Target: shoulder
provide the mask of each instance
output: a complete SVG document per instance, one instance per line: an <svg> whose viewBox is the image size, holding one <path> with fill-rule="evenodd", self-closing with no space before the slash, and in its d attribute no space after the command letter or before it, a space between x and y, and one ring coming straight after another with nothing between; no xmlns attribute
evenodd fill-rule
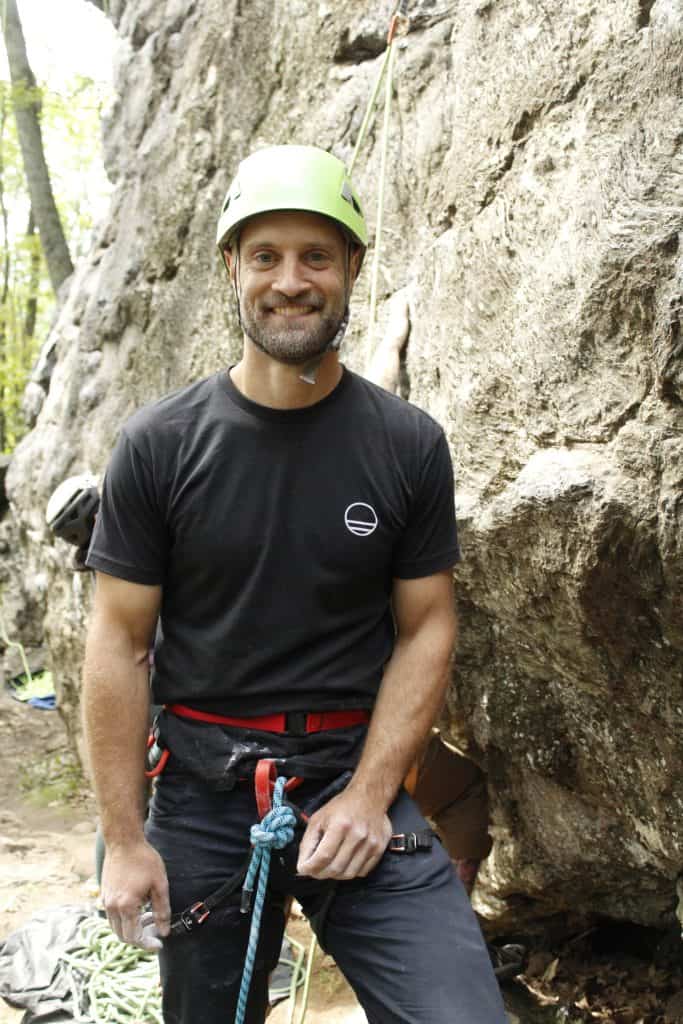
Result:
<svg viewBox="0 0 683 1024"><path fill-rule="evenodd" d="M170 439L184 436L188 428L202 418L202 414L213 404L213 399L218 390L218 374L208 377L178 389L136 410L123 424L122 433L134 446L144 445L158 438Z"/></svg>
<svg viewBox="0 0 683 1024"><path fill-rule="evenodd" d="M353 404L353 413L355 421L362 418L368 428L380 428L388 433L391 437L418 445L423 451L432 448L444 435L442 427L430 414L417 406L348 370L350 385L348 389L349 399Z"/></svg>

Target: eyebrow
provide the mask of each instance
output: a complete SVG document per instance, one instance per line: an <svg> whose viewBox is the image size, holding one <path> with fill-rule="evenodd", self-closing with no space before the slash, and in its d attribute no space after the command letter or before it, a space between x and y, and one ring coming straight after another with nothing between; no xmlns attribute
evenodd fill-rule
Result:
<svg viewBox="0 0 683 1024"><path fill-rule="evenodd" d="M336 246L333 242L322 242L318 240L309 240L296 247L303 251L313 249L318 249L331 252L335 250ZM246 243L245 248L247 252L251 252L261 248L268 248L277 249L288 243L276 242L265 239Z"/></svg>

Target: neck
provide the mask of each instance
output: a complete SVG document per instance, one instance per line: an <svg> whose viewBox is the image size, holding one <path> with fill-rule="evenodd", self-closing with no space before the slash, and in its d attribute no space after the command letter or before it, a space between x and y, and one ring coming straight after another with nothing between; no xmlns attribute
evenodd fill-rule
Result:
<svg viewBox="0 0 683 1024"><path fill-rule="evenodd" d="M328 351L319 366L314 385L301 380L300 375L305 365L289 365L278 362L256 347L249 339L245 338L243 357L230 371L232 381L244 396L257 404L276 409L294 409L312 405L320 401L333 391L341 379L342 369L337 351Z"/></svg>

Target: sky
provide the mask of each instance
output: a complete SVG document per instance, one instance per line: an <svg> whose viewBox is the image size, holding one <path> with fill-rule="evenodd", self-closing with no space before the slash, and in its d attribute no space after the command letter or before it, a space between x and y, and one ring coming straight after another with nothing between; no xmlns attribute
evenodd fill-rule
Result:
<svg viewBox="0 0 683 1024"><path fill-rule="evenodd" d="M86 0L18 0L18 7L28 51L29 62L38 81L46 82L52 89L59 91L61 85L75 74L106 83L111 82L113 49L116 38L116 31L103 13ZM0 55L0 78L9 78L3 46Z"/></svg>

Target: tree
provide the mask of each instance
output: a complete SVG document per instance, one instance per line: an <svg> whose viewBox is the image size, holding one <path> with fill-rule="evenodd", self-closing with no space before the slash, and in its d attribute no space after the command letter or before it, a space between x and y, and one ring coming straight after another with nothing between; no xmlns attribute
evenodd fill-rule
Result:
<svg viewBox="0 0 683 1024"><path fill-rule="evenodd" d="M55 201L44 151L40 121L41 96L28 60L25 42L16 0L5 0L3 29L13 91L13 105L33 214L38 229L52 287L56 295L62 283L74 272L71 257Z"/></svg>
<svg viewBox="0 0 683 1024"><path fill-rule="evenodd" d="M40 145L43 163L52 169L48 180L63 234L68 238L68 250L77 258L89 250L94 224L104 215L110 189L103 166L100 135L102 107L110 100L108 85L77 75L53 88L43 82L36 83L30 72L19 79L19 85L0 80L0 452L10 453L27 428L22 412L22 398L26 384L53 317L55 298L53 277L47 266L43 232L37 232L37 218L25 166L26 158L19 136L19 118L11 113L30 104L39 117ZM0 0L0 12L5 1Z"/></svg>

